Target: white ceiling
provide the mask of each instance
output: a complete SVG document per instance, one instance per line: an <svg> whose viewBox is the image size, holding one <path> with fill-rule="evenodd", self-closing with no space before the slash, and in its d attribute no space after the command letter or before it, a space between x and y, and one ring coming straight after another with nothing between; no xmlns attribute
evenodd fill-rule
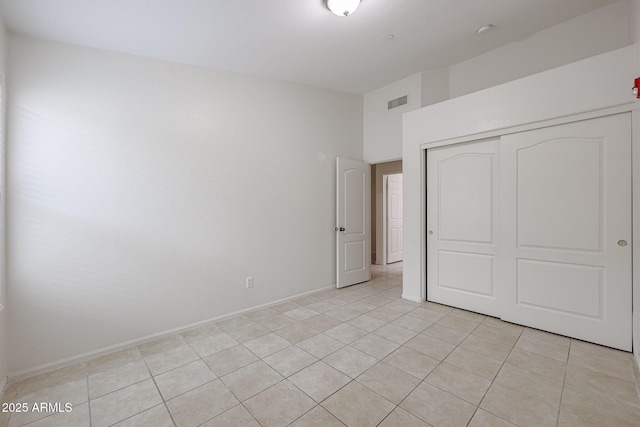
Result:
<svg viewBox="0 0 640 427"><path fill-rule="evenodd" d="M0 0L0 11L9 30L45 39L156 58L183 63L302 83L354 93L365 93L423 70L451 65L517 40L526 38L544 29L611 3L617 0L364 0L357 11L347 18L335 16L324 7L323 0ZM480 36L476 35L477 28L487 24L495 24L496 30ZM392 40L385 40L386 34L395 34Z"/></svg>

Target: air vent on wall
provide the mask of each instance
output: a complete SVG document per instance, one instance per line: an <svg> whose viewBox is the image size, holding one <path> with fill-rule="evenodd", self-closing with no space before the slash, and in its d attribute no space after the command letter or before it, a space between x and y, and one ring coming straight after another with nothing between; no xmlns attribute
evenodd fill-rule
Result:
<svg viewBox="0 0 640 427"><path fill-rule="evenodd" d="M408 97L409 96L405 95L404 96L388 101L388 110L390 110L407 104L408 102Z"/></svg>

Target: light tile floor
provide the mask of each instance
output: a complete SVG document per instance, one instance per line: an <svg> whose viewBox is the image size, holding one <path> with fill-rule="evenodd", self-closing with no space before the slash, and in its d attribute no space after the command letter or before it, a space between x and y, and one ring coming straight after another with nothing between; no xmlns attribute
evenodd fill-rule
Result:
<svg viewBox="0 0 640 427"><path fill-rule="evenodd" d="M417 304L400 299L402 264L374 268L371 282L339 290L330 290L204 326L9 385L1 402L27 403L29 412L0 413L0 427L149 426L155 427L322 426L551 426L640 426L640 402L631 354L511 324L481 315L431 303ZM34 402L71 403L74 409L70 413L32 412Z"/></svg>

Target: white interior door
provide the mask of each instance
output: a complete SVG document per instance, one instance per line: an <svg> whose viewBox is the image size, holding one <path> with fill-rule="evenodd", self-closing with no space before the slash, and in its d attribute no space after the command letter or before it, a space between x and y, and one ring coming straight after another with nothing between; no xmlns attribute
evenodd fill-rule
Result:
<svg viewBox="0 0 640 427"><path fill-rule="evenodd" d="M428 300L500 317L500 312L496 302L495 274L497 209L498 205L498 171L497 140L484 141L432 149L427 150L427 296Z"/></svg>
<svg viewBox="0 0 640 427"><path fill-rule="evenodd" d="M502 138L501 211L501 235L500 239L503 279L507 294L502 315L502 319L625 350L631 351L632 304L631 283L631 124L630 113L509 135Z"/></svg>
<svg viewBox="0 0 640 427"><path fill-rule="evenodd" d="M387 175L386 196L386 257L387 263L392 263L402 261L403 257L403 178L402 174Z"/></svg>
<svg viewBox="0 0 640 427"><path fill-rule="evenodd" d="M370 166L366 163L337 157L337 212L336 216L337 266L337 287L339 288L370 280L370 191Z"/></svg>

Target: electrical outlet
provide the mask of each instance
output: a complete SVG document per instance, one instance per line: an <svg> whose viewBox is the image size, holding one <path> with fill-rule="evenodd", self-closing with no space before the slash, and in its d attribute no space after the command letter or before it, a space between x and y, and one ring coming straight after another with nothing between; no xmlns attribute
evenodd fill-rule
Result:
<svg viewBox="0 0 640 427"><path fill-rule="evenodd" d="M246 280L246 288L253 288L254 282L254 278L252 277L247 277Z"/></svg>

